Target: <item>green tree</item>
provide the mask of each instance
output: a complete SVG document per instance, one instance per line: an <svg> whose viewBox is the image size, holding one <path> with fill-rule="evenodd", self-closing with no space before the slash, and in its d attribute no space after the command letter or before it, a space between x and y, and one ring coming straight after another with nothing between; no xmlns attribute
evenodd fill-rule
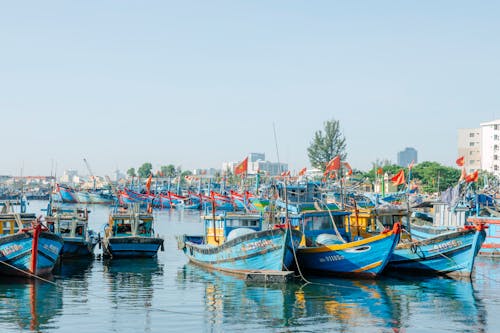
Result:
<svg viewBox="0 0 500 333"><path fill-rule="evenodd" d="M161 172L163 175L163 177L174 177L178 174L177 173L175 166L171 164L168 164L170 165L160 167Z"/></svg>
<svg viewBox="0 0 500 333"><path fill-rule="evenodd" d="M312 166L325 171L326 164L333 158L338 155L340 156L341 160L345 160L347 155L346 150L346 141L340 129L339 121L333 119L324 122L324 132L320 130L315 132L313 140L307 150L309 159Z"/></svg>
<svg viewBox="0 0 500 333"><path fill-rule="evenodd" d="M138 171L138 175L142 178L150 177L149 176L152 171L152 164L148 162L146 162L140 167L139 167Z"/></svg>
<svg viewBox="0 0 500 333"><path fill-rule="evenodd" d="M136 176L136 172L135 168L129 168L127 171L127 175L130 177L134 177Z"/></svg>
<svg viewBox="0 0 500 333"><path fill-rule="evenodd" d="M420 181L423 191L429 193L444 191L449 187L455 186L459 180L461 171L456 168L444 166L436 162L429 162L427 161L416 165L412 170L412 178Z"/></svg>

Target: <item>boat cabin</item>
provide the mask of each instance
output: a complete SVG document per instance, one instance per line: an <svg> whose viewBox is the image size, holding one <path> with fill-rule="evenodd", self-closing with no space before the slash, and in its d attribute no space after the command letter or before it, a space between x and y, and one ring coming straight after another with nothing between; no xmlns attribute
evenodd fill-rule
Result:
<svg viewBox="0 0 500 333"><path fill-rule="evenodd" d="M110 215L106 231L106 237L151 237L154 235L153 222L153 215L146 213L137 213L129 214L126 212L118 212Z"/></svg>
<svg viewBox="0 0 500 333"><path fill-rule="evenodd" d="M339 236L346 241L350 241L352 237L350 227L350 212L346 211L336 211L319 210L315 211L307 211L296 214L292 213L288 215L288 218L292 227L300 230L305 236L305 243L301 243L308 246L320 241L326 235L330 235L336 237L339 242L342 242L338 236ZM284 223L286 216L281 215L282 222Z"/></svg>
<svg viewBox="0 0 500 333"><path fill-rule="evenodd" d="M36 220L36 215L32 213L0 213L0 236L5 235L10 235L15 234L19 232L24 229L28 229L32 227L32 222Z"/></svg>
<svg viewBox="0 0 500 333"><path fill-rule="evenodd" d="M72 238L76 238L81 237L85 238L88 225L88 210L84 209L67 209L53 208L50 215L45 218L47 225L48 229L52 232L60 235L64 238L68 237Z"/></svg>
<svg viewBox="0 0 500 333"><path fill-rule="evenodd" d="M262 221L263 219L261 214L247 214L232 212L234 213L226 212L222 212L216 215L212 214L202 216L202 220L204 221L205 239L204 244L219 245L243 232L258 231L262 231Z"/></svg>

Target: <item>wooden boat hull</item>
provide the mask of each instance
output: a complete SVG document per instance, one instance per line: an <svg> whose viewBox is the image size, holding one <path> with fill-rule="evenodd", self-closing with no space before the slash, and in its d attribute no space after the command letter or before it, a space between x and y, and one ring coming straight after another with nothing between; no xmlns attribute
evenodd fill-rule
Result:
<svg viewBox="0 0 500 333"><path fill-rule="evenodd" d="M33 236L33 232L23 232L0 237L0 274L27 276L22 272L27 272L39 275L45 275L50 273L59 257L63 244L63 239L59 236L49 232L41 231L38 240L38 250L36 272L31 272Z"/></svg>
<svg viewBox="0 0 500 333"><path fill-rule="evenodd" d="M65 187L59 187L59 194L63 203L75 203L77 202L77 198L75 197L75 193L73 190L64 188Z"/></svg>
<svg viewBox="0 0 500 333"><path fill-rule="evenodd" d="M450 232L422 240L406 244L401 244L396 247L388 265L388 269L393 270L406 270L417 271L422 273L466 277L470 277L472 273L475 259L487 235L483 229L477 231L476 228Z"/></svg>
<svg viewBox="0 0 500 333"><path fill-rule="evenodd" d="M485 230L486 232L486 238L480 250L479 251L479 255L490 256L500 256L500 218L492 216L488 217L480 217L476 216L474 217L470 217L468 220L469 223L473 223L476 225L486 224L489 227Z"/></svg>
<svg viewBox="0 0 500 333"><path fill-rule="evenodd" d="M154 237L142 237L133 236L129 237L111 237L103 240L103 255L108 257L117 258L124 257L128 258L139 257L152 257L156 256L158 251L163 245L163 239Z"/></svg>
<svg viewBox="0 0 500 333"><path fill-rule="evenodd" d="M386 266L400 238L399 224L395 224L394 228L388 232L360 240L342 244L316 246L299 248L297 253L299 265L302 272L323 274L330 275L354 275L359 276L374 277L380 274Z"/></svg>
<svg viewBox="0 0 500 333"><path fill-rule="evenodd" d="M196 264L223 271L234 272L250 270L262 270L277 271L286 270L292 266L293 262L293 252L291 238L295 247L297 247L302 236L299 231L293 229L291 233L285 229L273 229L246 234L228 241L219 246L208 246L189 241L189 236L184 235L180 241L180 247L188 257L190 261Z"/></svg>

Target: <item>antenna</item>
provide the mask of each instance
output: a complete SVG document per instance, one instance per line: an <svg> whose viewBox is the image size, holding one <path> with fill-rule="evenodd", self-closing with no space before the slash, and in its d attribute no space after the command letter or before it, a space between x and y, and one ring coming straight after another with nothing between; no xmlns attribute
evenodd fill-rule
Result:
<svg viewBox="0 0 500 333"><path fill-rule="evenodd" d="M277 157L278 164L280 164L280 160L279 156L278 145L276 131L275 124L273 121L273 129L275 145ZM280 167L280 172L281 170L281 165Z"/></svg>

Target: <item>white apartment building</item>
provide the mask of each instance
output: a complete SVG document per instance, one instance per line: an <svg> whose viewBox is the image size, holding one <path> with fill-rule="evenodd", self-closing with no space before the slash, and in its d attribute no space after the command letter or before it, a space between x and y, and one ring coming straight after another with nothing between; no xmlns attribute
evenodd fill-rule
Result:
<svg viewBox="0 0 500 333"><path fill-rule="evenodd" d="M500 119L481 123L479 128L458 129L458 156L464 156L465 161L464 165L468 174L476 170L481 169L492 173L500 177Z"/></svg>
<svg viewBox="0 0 500 333"><path fill-rule="evenodd" d="M500 152L500 119L489 122L485 122L480 124L482 133L481 152L481 167L482 169L493 173L498 176L500 173L500 158L499 160Z"/></svg>

